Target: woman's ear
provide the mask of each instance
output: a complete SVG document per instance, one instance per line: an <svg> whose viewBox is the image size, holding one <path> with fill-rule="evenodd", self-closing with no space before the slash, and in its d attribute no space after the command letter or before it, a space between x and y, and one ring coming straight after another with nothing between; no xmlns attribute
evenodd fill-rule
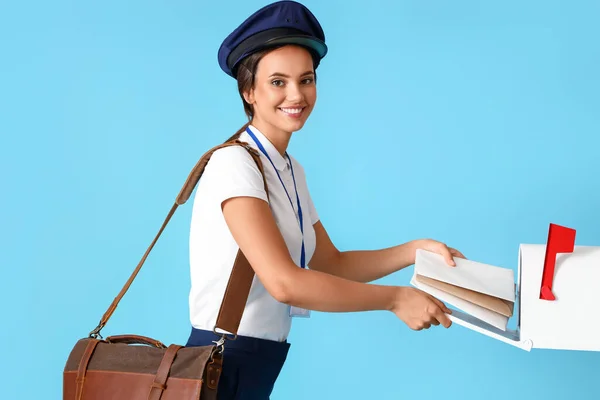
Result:
<svg viewBox="0 0 600 400"><path fill-rule="evenodd" d="M254 92L255 91L252 90L244 92L243 97L244 95L244 99L248 104L252 105L254 102Z"/></svg>

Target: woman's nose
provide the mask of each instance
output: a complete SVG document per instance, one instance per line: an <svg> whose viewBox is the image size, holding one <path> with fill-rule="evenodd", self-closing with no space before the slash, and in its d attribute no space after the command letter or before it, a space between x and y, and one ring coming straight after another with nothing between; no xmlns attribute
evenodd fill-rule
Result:
<svg viewBox="0 0 600 400"><path fill-rule="evenodd" d="M303 99L303 94L299 86L294 84L295 85L289 85L288 88L286 95L288 101L293 102L297 102Z"/></svg>

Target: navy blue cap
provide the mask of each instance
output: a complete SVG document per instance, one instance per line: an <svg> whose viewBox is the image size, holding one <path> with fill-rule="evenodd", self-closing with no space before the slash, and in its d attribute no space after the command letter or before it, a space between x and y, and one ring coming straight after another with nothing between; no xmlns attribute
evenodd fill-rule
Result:
<svg viewBox="0 0 600 400"><path fill-rule="evenodd" d="M240 61L249 55L265 48L289 44L301 45L311 52L315 61L315 69L319 64L321 59L326 55L327 51L323 29L318 21L311 11L303 5L294 1L279 1L261 8L249 17L224 40L218 51L218 61L222 71L235 78L237 67Z"/></svg>

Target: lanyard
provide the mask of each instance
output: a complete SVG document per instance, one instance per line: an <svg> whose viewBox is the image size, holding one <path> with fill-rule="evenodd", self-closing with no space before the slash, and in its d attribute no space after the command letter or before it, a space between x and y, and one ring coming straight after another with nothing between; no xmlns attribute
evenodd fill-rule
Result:
<svg viewBox="0 0 600 400"><path fill-rule="evenodd" d="M292 163L290 159L288 154L286 153L290 166L293 180L294 184L294 188L296 195L299 222L302 235L301 260L301 268L305 268L305 248L304 244L303 223L302 211L298 194ZM295 212L293 205L292 200L282 179L277 169L268 154L264 147L261 143L251 131L247 126L246 131L254 141L261 151L266 157L270 162L280 181L285 191L293 211Z"/></svg>

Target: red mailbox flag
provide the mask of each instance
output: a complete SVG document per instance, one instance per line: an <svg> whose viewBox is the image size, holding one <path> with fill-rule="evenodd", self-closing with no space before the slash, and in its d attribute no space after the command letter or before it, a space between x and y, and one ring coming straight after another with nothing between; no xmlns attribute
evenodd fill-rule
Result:
<svg viewBox="0 0 600 400"><path fill-rule="evenodd" d="M540 299L554 301L555 297L552 292L552 288L555 270L556 259L557 253L569 253L574 251L576 231L573 229L550 223L548 238L546 249L541 289L540 292Z"/></svg>

